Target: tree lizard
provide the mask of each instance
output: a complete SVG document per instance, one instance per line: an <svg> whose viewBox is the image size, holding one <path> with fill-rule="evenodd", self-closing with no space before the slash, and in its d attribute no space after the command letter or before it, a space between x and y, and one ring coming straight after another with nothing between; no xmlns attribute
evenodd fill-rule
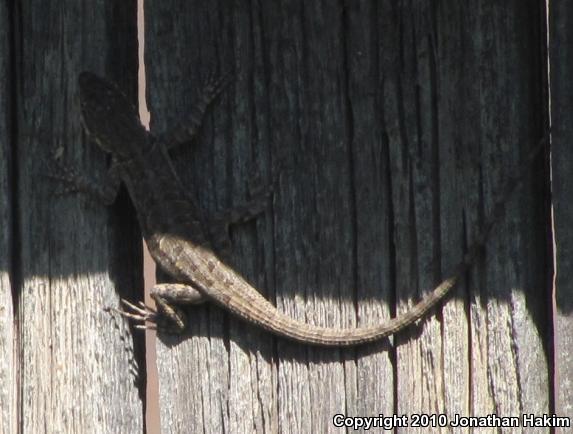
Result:
<svg viewBox="0 0 573 434"><path fill-rule="evenodd" d="M504 211L505 204L526 172L523 168L519 175L511 179L504 193L492 208L492 213L483 225L480 232L453 273L406 312L378 325L346 329L327 328L299 322L282 313L215 253L212 232L203 212L186 193L174 169L167 150L181 143L188 142L196 136L206 109L229 82L229 77L208 81L189 120L165 136L155 137L142 126L137 111L115 84L88 72L79 75L80 100L83 123L88 134L104 152L111 154L112 162L106 183L98 186L79 174L75 169L60 163L52 176L67 185L66 191L81 191L94 195L107 204L114 201L121 182L125 185L134 204L140 226L150 252L157 264L180 283L157 284L151 291L151 296L156 302L158 310L153 310L142 303L138 306L124 301L127 310L119 311L125 316L140 321L152 321L153 327L180 334L186 327L186 316L177 306L211 300L243 319L280 336L304 343L328 346L349 346L377 340L396 333L418 320L446 295L463 276L479 255L495 223ZM262 202L260 197L241 207L227 211L225 218L215 219L221 232L231 223L248 219L262 211ZM543 145L544 139L530 153L527 159L528 166Z"/></svg>

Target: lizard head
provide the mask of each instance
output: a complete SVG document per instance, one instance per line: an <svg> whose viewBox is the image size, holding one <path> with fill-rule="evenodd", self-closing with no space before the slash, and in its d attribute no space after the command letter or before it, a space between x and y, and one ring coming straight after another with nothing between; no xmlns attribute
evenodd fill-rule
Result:
<svg viewBox="0 0 573 434"><path fill-rule="evenodd" d="M90 72L82 72L79 77L80 100L83 123L88 135L93 138L101 149L111 154L120 161L132 158L136 153L141 152L148 142L148 133L142 125L137 112L135 108L115 84L107 81Z"/></svg>

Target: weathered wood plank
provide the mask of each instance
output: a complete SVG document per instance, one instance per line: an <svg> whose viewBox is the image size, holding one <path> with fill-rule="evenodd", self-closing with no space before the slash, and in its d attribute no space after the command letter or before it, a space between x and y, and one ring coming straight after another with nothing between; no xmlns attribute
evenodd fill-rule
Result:
<svg viewBox="0 0 573 434"><path fill-rule="evenodd" d="M441 259L440 268L442 273L450 269L458 260L464 249L468 235L464 230L464 208L474 208L477 198L465 195L470 191L478 191L479 183L476 165L471 164L476 154L477 137L472 135L473 119L480 110L476 98L478 94L471 72L478 67L479 56L476 51L475 8L468 4L450 2L438 6L436 16L436 29L429 34L435 34L434 42L429 42L428 51L434 43L436 52L434 61L437 69L436 92L435 99L440 102L433 121L438 141L435 145L440 168L438 181L440 196L438 210L440 217L438 230L441 238L439 249ZM455 289L454 298L445 303L442 312L443 369L444 385L444 411L450 417L456 415L483 414L471 408L472 370L471 355L473 351L469 337L470 327L468 319L467 300L468 285L460 284ZM473 236L478 223L478 216L470 214L467 224L471 231L469 238ZM463 96L469 95L473 103L459 104ZM466 433L468 429L459 428L451 430L455 433ZM474 200L464 201L464 197ZM488 379L483 377L481 384ZM464 167L461 174L459 167Z"/></svg>
<svg viewBox="0 0 573 434"><path fill-rule="evenodd" d="M396 230L397 274L398 294L416 299L420 290L428 289L455 264L476 232L483 214L487 213L500 187L527 151L543 135L543 80L533 73L542 60L529 52L535 47L540 51L543 41L533 29L540 18L534 13L524 16L508 5L501 7L495 2L455 6L452 1L437 8L421 2L417 8L403 3L388 20L387 31L403 44L393 44L394 54L386 63L387 117L393 173ZM547 323L539 316L547 302L544 293L544 262L537 261L526 251L519 251L519 245L537 246L528 251L544 249L543 237L538 236L542 214L536 212L527 198L536 192L539 204L539 191L528 186L510 206L510 211L488 246L486 262L472 271L468 285L458 285L455 298L446 304L440 316L433 317L424 322L418 339L411 339L414 334L404 334L405 343L398 348L398 413L434 413L487 415L493 412L508 416L518 416L524 411L540 414L548 411L549 384L547 360L543 345ZM528 374L533 367L540 374L533 378ZM527 53L520 44L530 47Z"/></svg>
<svg viewBox="0 0 573 434"><path fill-rule="evenodd" d="M488 245L485 263L473 273L473 290L470 294L472 331L472 350L472 360L478 360L483 371L476 371L476 377L485 380L473 391L472 400L484 406L482 412L494 411L497 415L520 416L525 412L540 415L549 412L550 378L545 342L548 324L545 314L547 308L546 275L548 254L544 240L544 211L542 198L543 188L535 188L533 182L528 182L517 192L507 208L507 214ZM484 164L476 175L483 181L483 201L477 189L473 198L474 206L487 212L491 209L496 189L520 164L527 152L544 134L546 120L544 87L546 81L541 74L543 61L541 56L544 43L542 6L534 0L525 5L521 2L512 2L504 5L494 2L481 3L475 10L477 32L476 47L480 60L478 86L480 120L477 127L468 131L479 138L481 158ZM507 429L500 432L547 432L547 428L539 429L522 427ZM542 177L539 163L528 178Z"/></svg>
<svg viewBox="0 0 573 434"><path fill-rule="evenodd" d="M110 210L79 196L53 196L59 186L45 178L51 151L60 154L67 163L74 164L83 172L96 178L105 172L105 156L86 140L81 127L77 91L77 75L83 70L90 70L117 80L134 95L136 79L135 1L65 1L51 3L27 0L17 3L15 20L18 24L16 59L18 70L16 93L18 111L16 124L17 190L18 257L20 281L18 311L20 354L20 431L33 433L64 432L100 433L105 432L143 432L142 404L138 392L132 341L125 322L105 312L104 307L119 304L116 289L137 289L142 283L133 276L141 246L132 218L123 217L125 210Z"/></svg>
<svg viewBox="0 0 573 434"><path fill-rule="evenodd" d="M380 38L381 28L379 6L374 2L347 2L341 38L345 46L342 62L347 70L346 99L340 103L350 107L348 114L351 120L351 130L347 137L349 150L345 157L352 164L349 169L351 173L347 181L352 189L354 237L355 247L351 242L342 248L354 249L354 281L347 281L342 289L346 291L356 287L356 297L358 301L356 326L375 324L391 316L390 303L394 294L390 208L391 180L381 175L389 172L388 150L380 117L383 100L383 94L380 85L380 69L379 48L371 42ZM394 403L395 383L391 351L383 343L358 349L355 356L346 358L345 367L346 387L338 392L346 394L345 413L352 415L372 414L373 402L376 406L376 414L392 415L395 411ZM347 228L338 228L345 233ZM328 149L328 142L323 145Z"/></svg>
<svg viewBox="0 0 573 434"><path fill-rule="evenodd" d="M430 2L420 2L415 6L408 3L393 5L387 2L391 14L385 19L387 32L392 35L383 49L384 93L384 120L389 143L390 176L392 180L392 200L394 216L394 228L397 314L407 310L422 293L432 288L441 276L438 263L440 251L439 210L439 159L436 120L436 87L434 66L436 54L433 41L437 30L430 18ZM444 413L443 378L441 355L443 351L439 318L431 315L419 328L414 328L397 337L396 373L397 391L397 413L411 415L417 413ZM408 427L403 432L419 432L419 428Z"/></svg>
<svg viewBox="0 0 573 434"><path fill-rule="evenodd" d="M486 0L473 4L380 1L324 2L285 1L252 3L224 1L219 3L173 0L146 6L148 100L152 117L152 131L162 132L189 112L200 84L211 71L236 70L235 82L216 105L195 147L175 151L179 174L199 203L211 212L247 199L249 182L255 173L268 180L280 176L271 208L254 223L233 229L233 265L282 311L302 321L329 326L354 326L381 321L395 311L402 312L456 265L492 204L496 193L543 133L545 115L541 59L530 52L542 53L541 8L532 0L525 12L522 3ZM532 255L544 251L542 191L528 184L518 192L482 263L474 269L442 310L395 340L396 348L384 342L354 350L326 350L302 346L274 338L227 315L215 306L194 308L188 336L180 340L164 337L158 346L162 431L167 432L331 432L334 413L357 415L440 413L484 416L494 412L506 416L547 412L550 392L545 339L548 319L543 316L545 263ZM400 432L428 432L410 427ZM277 176L278 165L290 168Z"/></svg>
<svg viewBox="0 0 573 434"><path fill-rule="evenodd" d="M272 432L276 430L276 412L271 410L275 403L273 374L271 338L253 328L249 328L234 319L228 320L220 309L212 307L206 309L193 309L190 334L196 337L169 348L158 344L158 367L160 374L160 399L162 432ZM234 70L232 48L227 46L226 34L233 29L231 21L248 19L248 8L234 15L227 10L217 11L217 5L200 2L166 2L149 4L146 8L146 47L148 95L152 131L162 130L178 121L190 111L193 98L210 71ZM233 184L237 198L243 197L248 178L245 173L250 162L245 160L245 147L251 146L251 137L254 133L247 100L235 105L233 87L221 99L208 121L201 144L191 155L189 149L178 149L176 158L191 162L191 167L203 170L181 171L185 184L198 186L193 194L201 193L201 202L207 209L220 208L238 201L227 192L217 198L214 192L222 190L222 186ZM235 249L248 249L243 263L247 271L263 259L262 255L252 255L253 242L240 233L241 239L235 239ZM243 66L236 80L236 86L246 87L249 68ZM253 42L245 41L232 41L247 51ZM241 183L234 183L231 177L240 170ZM231 118L239 128L231 131L227 126ZM170 45L171 56L162 55L165 45ZM221 52L219 57L206 47L216 47ZM260 286L265 275L261 273L255 281ZM216 135L209 137L209 132L216 127ZM225 324L231 324L228 339Z"/></svg>
<svg viewBox="0 0 573 434"><path fill-rule="evenodd" d="M3 83L0 93L0 404L0 434L10 434L16 432L16 413L17 409L16 394L16 375L17 369L15 355L15 349L14 296L12 283L14 278L12 263L13 255L12 246L13 232L12 187L11 171L13 160L11 149L13 131L11 121L14 115L13 96L12 88L13 80L11 73L13 66L10 47L11 36L10 11L6 2L1 2L0 7L0 83Z"/></svg>
<svg viewBox="0 0 573 434"><path fill-rule="evenodd" d="M573 282L571 278L573 271L573 233L571 229L573 220L573 205L571 201L573 194L573 164L571 144L573 140L573 86L571 79L573 72L572 50L573 36L572 22L573 18L573 6L566 2L549 2L550 28L550 39L551 105L552 137L552 155L551 159L555 260L555 286L553 318L554 332L555 406L557 415L566 416L573 420ZM567 428L556 432L567 433Z"/></svg>

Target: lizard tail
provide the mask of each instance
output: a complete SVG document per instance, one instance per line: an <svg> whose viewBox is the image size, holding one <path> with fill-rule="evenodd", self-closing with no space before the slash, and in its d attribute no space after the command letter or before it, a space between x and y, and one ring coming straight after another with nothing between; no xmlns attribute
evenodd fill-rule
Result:
<svg viewBox="0 0 573 434"><path fill-rule="evenodd" d="M443 281L426 296L406 312L381 324L377 325L346 329L322 327L300 322L282 313L255 289L236 274L233 284L232 296L221 298L220 294L229 293L229 287L224 290L212 286L208 288L202 288L210 297L246 321L254 323L267 330L277 335L307 344L326 346L351 346L378 340L391 335L405 328L419 319L443 298L463 276L466 271L473 262L478 253L478 249L472 249L461 264L457 268L454 274Z"/></svg>

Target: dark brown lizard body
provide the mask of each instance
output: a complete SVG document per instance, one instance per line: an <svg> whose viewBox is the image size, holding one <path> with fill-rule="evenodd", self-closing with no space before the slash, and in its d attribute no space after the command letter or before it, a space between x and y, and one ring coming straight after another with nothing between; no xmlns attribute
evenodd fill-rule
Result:
<svg viewBox="0 0 573 434"><path fill-rule="evenodd" d="M113 187L96 192L108 202L112 200L120 180L126 185L137 212L142 231L151 254L160 267L182 283L177 285L158 285L151 295L158 303L158 313L132 306L134 313L125 314L136 319L158 321L160 316L167 316L179 330L185 326L180 315L174 305L195 302L204 297L211 299L235 314L278 335L309 344L338 346L353 345L376 340L400 331L420 318L445 295L460 280L483 246L499 213L503 210L503 204L513 187L506 194L495 208L493 217L485 224L481 234L452 274L407 312L376 326L351 329L337 329L321 327L298 322L282 313L214 253L205 219L200 210L187 195L175 172L168 154L169 140L155 139L141 124L136 111L116 86L90 73L81 73L79 80L81 105L84 124L89 134L103 150L111 154ZM77 176L69 171L65 181L77 183ZM213 89L205 100L204 108L219 90Z"/></svg>

